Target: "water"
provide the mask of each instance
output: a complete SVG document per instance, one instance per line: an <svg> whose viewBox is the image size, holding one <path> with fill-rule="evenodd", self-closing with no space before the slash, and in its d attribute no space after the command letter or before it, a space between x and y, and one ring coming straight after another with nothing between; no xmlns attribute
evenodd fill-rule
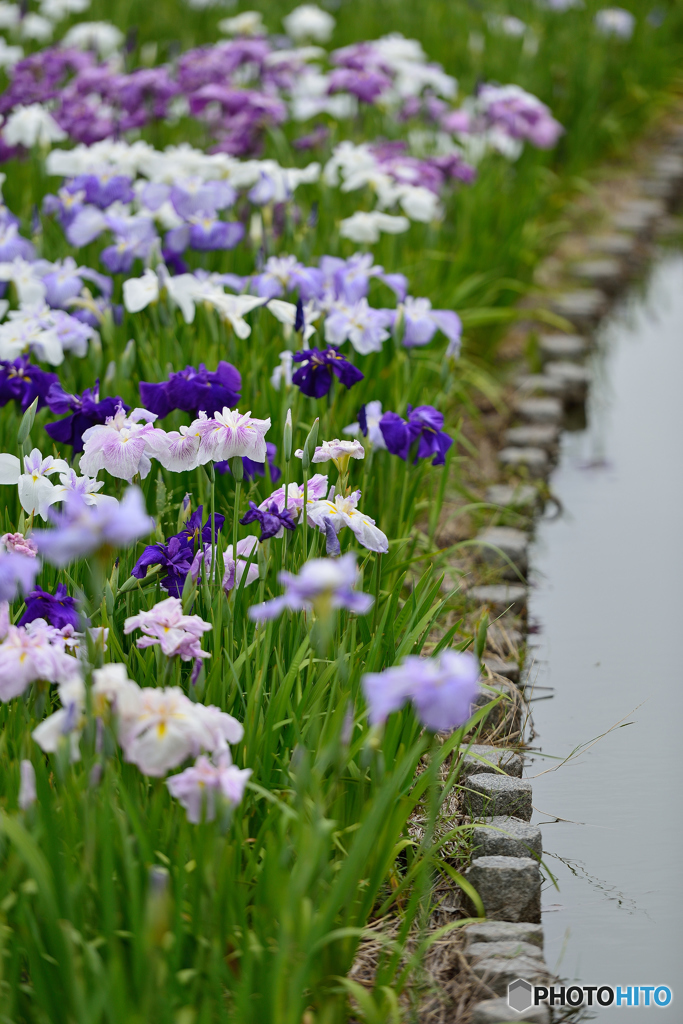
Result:
<svg viewBox="0 0 683 1024"><path fill-rule="evenodd" d="M559 880L560 892L548 885L543 892L547 963L564 977L586 984L668 984L675 992L670 1008L598 1009L599 1022L638 1020L681 1024L683 1010L683 630L683 255L664 257L642 293L623 303L602 330L586 430L564 435L561 462L550 483L564 510L558 519L540 523L533 557L536 585L530 595L530 617L540 631L531 637L536 660L532 674L537 686L533 705L538 744L544 752L560 756L612 729L610 733L563 768L534 778L535 820L542 822L547 863ZM537 757L527 772L532 777L554 763Z"/></svg>

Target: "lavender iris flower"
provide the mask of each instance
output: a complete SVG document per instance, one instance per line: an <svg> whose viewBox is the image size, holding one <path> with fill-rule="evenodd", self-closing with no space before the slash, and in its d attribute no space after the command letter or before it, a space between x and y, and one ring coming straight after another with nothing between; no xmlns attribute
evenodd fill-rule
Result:
<svg viewBox="0 0 683 1024"><path fill-rule="evenodd" d="M378 673L367 673L362 677L361 682L369 708L369 717L372 724L382 724L389 715L411 700L418 718L430 731L443 731L459 728L471 717L473 704L478 694L479 664L471 653L446 650L437 658L407 657L402 664Z"/></svg>
<svg viewBox="0 0 683 1024"><path fill-rule="evenodd" d="M393 412L386 412L379 421L379 426L387 448L392 453L406 461L414 451L413 463L422 458L433 458L432 465L444 465L446 453L453 443L453 439L443 431L444 416L433 407L428 405L415 407L409 405L407 422Z"/></svg>
<svg viewBox="0 0 683 1024"><path fill-rule="evenodd" d="M337 68L330 75L329 79L328 92L332 94L339 92L347 92L355 96L364 103L372 104L385 92L391 89L392 84L390 78L378 71L347 68Z"/></svg>
<svg viewBox="0 0 683 1024"><path fill-rule="evenodd" d="M99 380L93 389L85 389L81 395L67 393L57 380L47 393L47 403L51 411L57 414L72 413L63 419L56 422L45 424L45 430L56 443L71 445L75 454L83 451L83 435L86 430L98 424L104 424L108 418L114 416L119 405L126 412L130 412L130 407L124 403L120 397L99 399Z"/></svg>
<svg viewBox="0 0 683 1024"><path fill-rule="evenodd" d="M163 418L175 409L190 413L196 417L203 410L210 418L225 407L232 408L240 401L241 376L235 367L224 361L220 361L215 371L207 371L204 363L200 364L198 370L188 365L184 370L170 374L168 381L160 383L140 382L139 388L143 405L152 412L156 413L159 418Z"/></svg>
<svg viewBox="0 0 683 1024"><path fill-rule="evenodd" d="M265 477L265 462L256 462L246 457L242 457L243 475L249 481L253 480L255 476ZM275 484L280 480L282 473L279 467L273 463L277 455L277 446L267 440L266 445L266 456L270 471L271 482ZM229 460L214 463L215 470L223 474L231 472Z"/></svg>
<svg viewBox="0 0 683 1024"><path fill-rule="evenodd" d="M405 347L416 347L428 344L438 329L448 338L447 356L458 357L460 350L462 324L459 316L452 310L433 310L429 299L407 297L401 306L399 312L393 314L394 325L398 316L402 314L404 329L402 341Z"/></svg>
<svg viewBox="0 0 683 1024"><path fill-rule="evenodd" d="M84 174L76 177L70 182L70 186L73 191L79 190L84 192L86 202L104 210L115 202L130 203L135 198L130 178L124 175L106 175Z"/></svg>
<svg viewBox="0 0 683 1024"><path fill-rule="evenodd" d="M280 572L278 578L285 588L285 594L272 600L250 608L248 612L250 618L260 621L276 618L287 608L294 611L314 609L320 616L328 616L331 610L345 608L357 614L366 614L375 602L372 596L353 589L357 579L356 556L351 552L334 559L326 558L312 559L304 563L298 576L285 572Z"/></svg>
<svg viewBox="0 0 683 1024"><path fill-rule="evenodd" d="M403 301L407 293L408 281L405 275L399 273L387 274L382 266L374 264L372 253L357 253L345 260L338 257L324 256L320 258L320 268L323 274L326 288L333 291L336 297L351 303L355 303L367 297L371 278L376 278L386 284L396 295L399 301Z"/></svg>
<svg viewBox="0 0 683 1024"><path fill-rule="evenodd" d="M70 624L74 629L79 629L79 616L74 598L68 596L66 585L58 584L54 595L47 592L38 587L26 597L26 610L19 623L20 627L39 618L43 619L50 625L59 630Z"/></svg>
<svg viewBox="0 0 683 1024"><path fill-rule="evenodd" d="M66 257L61 264L56 266L42 278L45 289L45 300L53 308L68 309L70 301L81 294L86 280L96 285L100 291L107 299L111 298L113 290L113 281L108 277L88 268L78 267L73 257Z"/></svg>
<svg viewBox="0 0 683 1024"><path fill-rule="evenodd" d="M35 254L34 245L19 234L17 225L10 221L6 221L0 224L0 262L10 262L18 257L30 261L34 258Z"/></svg>
<svg viewBox="0 0 683 1024"><path fill-rule="evenodd" d="M238 521L243 525L247 525L257 521L261 529L260 543L272 537L282 536L285 528L294 532L296 525L289 510L280 510L275 501L265 508L260 508L251 500L249 511Z"/></svg>
<svg viewBox="0 0 683 1024"><path fill-rule="evenodd" d="M128 273L137 258L144 259L148 256L157 236L153 221L149 218L140 216L126 218L120 218L108 217L107 222L114 234L116 240L114 244L103 249L100 258L102 262L111 273Z"/></svg>
<svg viewBox="0 0 683 1024"><path fill-rule="evenodd" d="M30 363L28 356L22 356L11 362L4 361L0 362L0 405L4 405L13 399L19 404L22 411L26 410L38 396L38 409L43 408L47 403L47 397L52 386L58 382L58 376L53 373L44 371Z"/></svg>
<svg viewBox="0 0 683 1024"><path fill-rule="evenodd" d="M121 502L115 505L109 502L93 506L86 505L77 493L66 494L63 514L52 513L55 529L34 531L33 537L40 553L50 562L59 567L103 549L127 547L153 530L155 522L147 515L142 492L136 487L129 487Z"/></svg>
<svg viewBox="0 0 683 1024"><path fill-rule="evenodd" d="M0 553L0 601L12 601L16 598L19 591L26 595L34 585L35 577L40 569L40 564L37 559L13 552L9 551Z"/></svg>
<svg viewBox="0 0 683 1024"><path fill-rule="evenodd" d="M329 393L335 375L347 389L363 379L363 374L332 347L324 351L314 348L297 352L293 356L294 362L299 363L299 368L292 374L292 382L299 387L302 393L310 397L320 398Z"/></svg>
<svg viewBox="0 0 683 1024"><path fill-rule="evenodd" d="M171 253L179 255L189 247L198 251L212 251L232 249L241 241L245 233L244 225L237 221L224 221L217 219L212 214L192 216L190 222L173 229L166 234L164 241L164 248Z"/></svg>
<svg viewBox="0 0 683 1024"><path fill-rule="evenodd" d="M281 297L285 292L297 289L303 302L322 297L324 289L324 275L320 269L303 265L293 256L269 257L264 266L263 271L252 279L252 287L257 295L269 298Z"/></svg>

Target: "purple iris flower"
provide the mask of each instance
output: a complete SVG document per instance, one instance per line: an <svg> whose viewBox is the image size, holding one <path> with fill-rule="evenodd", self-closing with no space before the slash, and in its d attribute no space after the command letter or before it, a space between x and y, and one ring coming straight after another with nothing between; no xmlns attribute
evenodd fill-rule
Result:
<svg viewBox="0 0 683 1024"><path fill-rule="evenodd" d="M58 376L54 373L44 371L38 367L31 364L27 356L21 356L12 362L0 362L0 405L4 405L13 400L17 401L24 412L38 396L38 409L45 407L47 403L47 396L52 386L58 382Z"/></svg>
<svg viewBox="0 0 683 1024"><path fill-rule="evenodd" d="M407 422L393 412L386 412L379 421L379 426L387 448L391 452L406 461L414 451L413 463L422 458L433 458L432 465L444 465L446 454L454 440L442 430L444 421L443 415L432 406L426 405L414 408L409 405Z"/></svg>
<svg viewBox="0 0 683 1024"><path fill-rule="evenodd" d="M306 302L313 298L321 298L324 291L324 276L321 269L303 266L294 256L270 257L266 262L262 272L252 278L252 287L256 294L263 297L272 298L280 297L287 291L298 289L301 299Z"/></svg>
<svg viewBox="0 0 683 1024"><path fill-rule="evenodd" d="M24 238L20 235L16 224L6 221L0 225L0 262L10 262L19 257L29 261L33 260L35 255L34 247L31 242Z"/></svg>
<svg viewBox="0 0 683 1024"><path fill-rule="evenodd" d="M152 219L145 217L137 216L124 219L124 218L109 217L107 223L115 235L116 240L114 244L105 248L100 255L100 259L111 273L128 273L137 258L145 259L149 254L152 246L157 239L156 231Z"/></svg>
<svg viewBox="0 0 683 1024"><path fill-rule="evenodd" d="M206 523L202 526L203 506L199 505L186 522L182 530L170 539L179 539L181 543L194 549L201 539L201 544L209 544L217 542L218 533L222 530L226 518L220 514L214 514L214 531L211 530L211 516L207 517Z"/></svg>
<svg viewBox="0 0 683 1024"><path fill-rule="evenodd" d="M73 257L66 257L63 262L42 277L46 290L46 302L53 308L67 309L70 300L81 294L85 280L95 284L105 297L110 298L113 291L113 282L110 278L86 267L78 267Z"/></svg>
<svg viewBox="0 0 683 1024"><path fill-rule="evenodd" d="M211 251L232 249L242 240L245 234L244 226L238 221L222 221L205 216L200 218L195 218L190 227L190 245L192 249L199 251Z"/></svg>
<svg viewBox="0 0 683 1024"><path fill-rule="evenodd" d="M268 508L260 508L252 501L249 501L249 510L239 521L243 526L257 521L261 529L260 543L272 537L281 536L284 528L294 532L296 525L289 510L279 510L277 503L273 501Z"/></svg>
<svg viewBox="0 0 683 1024"><path fill-rule="evenodd" d="M131 546L138 539L149 534L154 529L154 521L147 515L143 495L138 487L129 487L121 501L116 504L109 502L94 506L86 506L81 495L76 492L67 493L63 505L64 511L60 514L50 511L50 517L55 525L54 529L34 531L33 538L42 556L54 565L61 567L78 558L86 557L99 550Z"/></svg>
<svg viewBox="0 0 683 1024"><path fill-rule="evenodd" d="M181 597L185 580L190 569L194 558L194 552L192 548L185 544L177 537L171 537L167 544L156 544L147 546L145 550L132 569L132 576L138 579L144 579L150 566L160 565L164 574L160 578L161 586L172 596Z"/></svg>
<svg viewBox="0 0 683 1024"><path fill-rule="evenodd" d="M142 402L145 408L163 418L176 409L196 415L202 410L210 417L225 407L233 408L240 400L241 376L235 367L224 361L220 361L216 371L207 371L204 364L200 364L198 371L193 366L187 366L184 370L170 374L168 381L160 383L140 382L139 387Z"/></svg>
<svg viewBox="0 0 683 1024"><path fill-rule="evenodd" d="M401 666L394 666L378 673L365 673L361 682L369 708L370 724L382 724L390 714L411 701L421 722L431 731L443 731L459 728L470 718L478 692L479 665L472 653L446 650L437 658L406 657Z"/></svg>
<svg viewBox="0 0 683 1024"><path fill-rule="evenodd" d="M386 274L382 266L374 264L372 253L357 253L345 260L338 257L324 256L320 258L320 269L323 274L326 287L333 290L337 298L345 299L348 303L355 303L368 296L370 279L375 277L391 288L401 303L407 294L408 280L406 276L400 273Z"/></svg>
<svg viewBox="0 0 683 1024"><path fill-rule="evenodd" d="M345 68L338 68L330 73L328 91L331 95L337 92L348 92L355 96L364 103L371 104L380 96L391 88L392 84L390 79L380 71Z"/></svg>
<svg viewBox="0 0 683 1024"><path fill-rule="evenodd" d="M103 210L109 207L113 203L117 201L124 203L133 202L134 196L130 178L124 175L116 175L99 177L94 174L84 174L76 176L70 183L70 187L74 190L82 190L85 195L86 202L94 205Z"/></svg>
<svg viewBox="0 0 683 1024"><path fill-rule="evenodd" d="M40 562L34 557L28 557L17 552L0 552L0 601L13 601L20 590L22 594L27 594L34 585L35 577L40 569Z"/></svg>
<svg viewBox="0 0 683 1024"><path fill-rule="evenodd" d="M168 197L179 216L186 220L195 215L212 215L217 212L233 205L237 196L235 189L227 181L204 181L192 179L186 182L171 186L168 193ZM161 194L158 190L158 186L150 186L157 189L156 197Z"/></svg>
<svg viewBox="0 0 683 1024"><path fill-rule="evenodd" d="M211 215L193 217L192 223L185 224L171 230L166 235L164 241L164 250L177 255L184 252L189 247L198 251L214 251L234 248L242 239L245 233L244 227L240 222L234 221L227 222L216 219Z"/></svg>
<svg viewBox="0 0 683 1024"><path fill-rule="evenodd" d="M329 393L335 375L345 387L350 388L356 383L363 379L363 374L334 348L329 348L324 351L314 348L298 351L293 356L294 362L301 364L292 376L292 382L299 387L302 393L310 397L320 398Z"/></svg>
<svg viewBox="0 0 683 1024"><path fill-rule="evenodd" d="M20 627L39 618L43 619L50 625L59 630L70 624L76 630L79 626L79 616L74 598L68 596L66 585L58 584L54 596L37 586L26 598L26 610L19 623Z"/></svg>
<svg viewBox="0 0 683 1024"><path fill-rule="evenodd" d="M83 451L83 433L92 426L105 423L107 418L115 415L118 406L122 406L127 413L131 408L119 397L99 399L99 380L93 389L85 389L81 395L67 393L57 379L52 385L47 395L46 402L52 412L57 414L72 413L61 420L45 425L46 432L57 443L71 445L75 454Z"/></svg>
<svg viewBox="0 0 683 1024"><path fill-rule="evenodd" d="M261 463L255 462L247 457L242 457L243 473L245 478L250 481L256 476L265 477L265 462ZM273 464L277 454L277 446L270 442L266 441L266 457L269 465L271 481L275 485L280 479L282 474L280 468ZM214 463L215 470L223 474L231 472L229 460Z"/></svg>
<svg viewBox="0 0 683 1024"><path fill-rule="evenodd" d="M223 515L216 514L214 521L215 527L213 531L210 524L211 516L202 527L203 506L199 506L187 521L179 533L169 538L166 544L159 543L148 546L136 563L131 574L138 579L144 579L149 566L160 565L164 574L160 579L161 585L172 596L181 597L186 577L190 570L197 550L212 542L216 542L218 534L223 527L225 519Z"/></svg>

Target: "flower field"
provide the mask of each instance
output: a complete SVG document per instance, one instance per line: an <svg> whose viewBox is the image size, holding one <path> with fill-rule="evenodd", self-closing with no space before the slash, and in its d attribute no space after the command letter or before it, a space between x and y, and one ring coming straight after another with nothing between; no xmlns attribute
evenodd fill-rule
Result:
<svg viewBox="0 0 683 1024"><path fill-rule="evenodd" d="M442 579L448 552L437 543L442 504L470 451L459 432L476 390L492 386L497 344L550 241L560 229L561 207L600 157L619 151L663 104L683 53L683 13L675 2L608 9L569 0L486 7L430 0L421 5L375 0L295 7L265 0L256 12L200 0L105 4L99 0L43 0L20 5L0 0L2 204L0 208L0 740L0 1020L9 1024L326 1024L418 1020L419 983L436 878L446 878L482 906L443 846L468 842L466 825L435 828L458 777L458 750L476 737L486 717L478 679L485 632L470 636ZM368 928L384 918L397 924L384 941L371 991L348 977Z"/></svg>

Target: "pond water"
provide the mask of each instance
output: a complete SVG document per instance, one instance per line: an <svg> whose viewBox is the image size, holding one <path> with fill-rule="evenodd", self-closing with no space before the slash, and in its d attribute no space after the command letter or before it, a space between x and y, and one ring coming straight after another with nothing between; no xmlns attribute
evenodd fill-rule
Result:
<svg viewBox="0 0 683 1024"><path fill-rule="evenodd" d="M559 769L537 776L559 762L536 757L527 772L533 779L535 821L541 822L547 866L556 874L560 888L544 887L544 917L547 963L563 977L585 984L670 985L675 998L670 1008L598 1008L597 1020L683 1022L683 511L683 255L667 255L655 267L645 287L622 302L600 332L586 429L564 434L560 463L550 483L562 506L561 516L539 523L532 559L534 574L529 606L533 663L535 747L560 758L608 731L607 735Z"/></svg>

